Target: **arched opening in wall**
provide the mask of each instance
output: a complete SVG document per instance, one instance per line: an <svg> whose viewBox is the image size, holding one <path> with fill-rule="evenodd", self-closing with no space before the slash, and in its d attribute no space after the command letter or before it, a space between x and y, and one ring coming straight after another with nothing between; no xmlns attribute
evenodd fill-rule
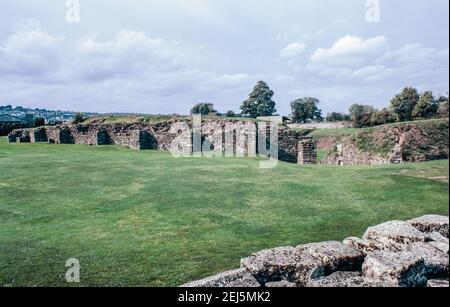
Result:
<svg viewBox="0 0 450 307"><path fill-rule="evenodd" d="M97 136L97 145L111 145L113 144L113 140L112 139L108 133L105 129L102 129L98 131Z"/></svg>
<svg viewBox="0 0 450 307"><path fill-rule="evenodd" d="M72 133L69 128L64 128L59 131L59 143L62 144L74 144L75 142Z"/></svg>
<svg viewBox="0 0 450 307"><path fill-rule="evenodd" d="M157 140L154 136L154 135L147 131L140 131L139 134L139 146L141 150L148 150L157 149L158 145L157 144Z"/></svg>

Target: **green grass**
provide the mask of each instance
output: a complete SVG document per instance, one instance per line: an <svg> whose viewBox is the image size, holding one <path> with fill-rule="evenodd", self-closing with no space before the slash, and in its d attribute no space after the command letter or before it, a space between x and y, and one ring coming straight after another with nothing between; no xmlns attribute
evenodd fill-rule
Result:
<svg viewBox="0 0 450 307"><path fill-rule="evenodd" d="M331 137L336 138L350 136L356 135L359 132L363 131L363 129L353 128L337 128L333 129L317 129L311 132L310 135L311 136L316 140L318 140L325 137Z"/></svg>
<svg viewBox="0 0 450 307"><path fill-rule="evenodd" d="M0 286L66 286L64 279L66 259L74 257L81 261L81 286L174 286L239 266L239 259L262 249L325 240L341 240L348 236L360 236L368 226L393 219L406 219L426 214L448 214L448 161L377 167L351 167L305 166L283 163L270 170L260 169L257 159L213 159L173 158L167 152L139 152L113 146L93 147L77 145L7 144L3 137L0 142Z"/></svg>

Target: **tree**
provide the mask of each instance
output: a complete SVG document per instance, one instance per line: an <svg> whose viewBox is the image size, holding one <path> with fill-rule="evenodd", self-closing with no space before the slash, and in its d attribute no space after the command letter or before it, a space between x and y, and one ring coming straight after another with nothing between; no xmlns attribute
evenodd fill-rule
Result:
<svg viewBox="0 0 450 307"><path fill-rule="evenodd" d="M291 115L293 123L304 123L309 120L322 121L323 119L322 115L322 111L317 107L320 101L316 98L308 97L296 100L291 102Z"/></svg>
<svg viewBox="0 0 450 307"><path fill-rule="evenodd" d="M38 118L35 118L34 122L34 126L36 127L40 127L45 125L45 119L41 117L36 117Z"/></svg>
<svg viewBox="0 0 450 307"><path fill-rule="evenodd" d="M428 119L436 117L438 110L438 104L433 95L432 92L428 91L421 94L419 100L416 105L413 111L412 116L414 119Z"/></svg>
<svg viewBox="0 0 450 307"><path fill-rule="evenodd" d="M225 117L227 117L232 118L237 116L235 112L230 110L231 111L227 111L225 115Z"/></svg>
<svg viewBox="0 0 450 307"><path fill-rule="evenodd" d="M438 107L438 116L442 118L449 117L449 97L447 96L442 96L437 99Z"/></svg>
<svg viewBox="0 0 450 307"><path fill-rule="evenodd" d="M371 118L371 126L383 125L385 124L392 123L396 122L396 115L390 110L386 108L383 108L383 109L377 112L372 113Z"/></svg>
<svg viewBox="0 0 450 307"><path fill-rule="evenodd" d="M191 110L191 114L202 115L207 115L216 114L217 112L218 111L214 110L214 105L210 103L198 103L200 104L196 104Z"/></svg>
<svg viewBox="0 0 450 307"><path fill-rule="evenodd" d="M399 122L400 121L409 121L413 119L412 115L415 108L420 98L418 92L415 88L409 87L405 87L401 92L401 93L396 95L391 101L391 107L396 115Z"/></svg>
<svg viewBox="0 0 450 307"><path fill-rule="evenodd" d="M371 126L371 122L372 116L376 111L374 107L369 105L366 105L358 104L357 103L350 106L349 111L351 119L353 122L353 126L356 128Z"/></svg>
<svg viewBox="0 0 450 307"><path fill-rule="evenodd" d="M82 123L85 119L84 120L84 115L81 113L76 113L76 114L73 120L73 124L77 124Z"/></svg>
<svg viewBox="0 0 450 307"><path fill-rule="evenodd" d="M350 120L350 116L346 114L336 112L332 112L332 113L327 114L326 121L329 122L337 122L348 121Z"/></svg>
<svg viewBox="0 0 450 307"><path fill-rule="evenodd" d="M262 116L272 116L276 111L275 107L275 103L272 99L274 93L264 81L259 81L254 88L248 99L244 101L240 107L242 111L242 115L249 117L254 118Z"/></svg>

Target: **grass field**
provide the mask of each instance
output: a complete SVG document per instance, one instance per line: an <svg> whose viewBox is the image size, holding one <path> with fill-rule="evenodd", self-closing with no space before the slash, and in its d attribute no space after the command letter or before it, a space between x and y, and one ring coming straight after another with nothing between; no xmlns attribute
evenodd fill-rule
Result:
<svg viewBox="0 0 450 307"><path fill-rule="evenodd" d="M448 160L419 164L373 167L302 166L284 163L271 170L260 169L257 159L174 159L167 153L149 151L139 152L113 146L93 147L73 145L23 144L7 144L5 138L0 138L0 286L65 286L65 263L68 258L77 257L81 263L81 286L174 286L239 266L239 259L262 249L325 240L341 240L348 236L361 236L366 227L392 219L406 219L430 213L449 215Z"/></svg>

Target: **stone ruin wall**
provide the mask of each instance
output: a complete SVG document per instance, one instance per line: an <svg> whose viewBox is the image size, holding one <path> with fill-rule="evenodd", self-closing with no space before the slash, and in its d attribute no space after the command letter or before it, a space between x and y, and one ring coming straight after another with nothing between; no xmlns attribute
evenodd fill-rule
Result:
<svg viewBox="0 0 450 307"><path fill-rule="evenodd" d="M136 123L126 124L119 123L58 126L14 130L8 137L9 142L46 142L54 144L110 145L126 146L132 149L143 150L149 149L169 151L173 143L176 143L180 154L188 155L200 151L200 148L194 148L194 144L201 144L203 153L219 155L245 157L254 157L258 154L268 155L268 145L270 138L270 126L266 123L256 123L248 121L201 121L201 134L197 133L195 125L189 121L172 121L155 124ZM279 160L293 163L310 164L317 162L317 151L315 143L310 137L306 137L296 131L283 127L278 130L278 152ZM262 136L265 140L259 139L258 129L266 132Z"/></svg>
<svg viewBox="0 0 450 307"><path fill-rule="evenodd" d="M306 244L294 247L290 246L261 251L241 260L241 265L240 269L229 271L201 280L186 284L180 287L347 287L449 287L449 220L448 216L427 215L422 217L406 221L392 221L368 228L362 238L350 237L341 242L334 241Z"/></svg>
<svg viewBox="0 0 450 307"><path fill-rule="evenodd" d="M449 158L449 135L448 120L446 121L432 121L422 124L411 124L385 125L373 130L359 133L357 137L348 137L335 141L334 148L321 163L332 165L371 165L396 164L406 162L422 162ZM382 149L383 154L375 152L363 151L358 148L358 137L364 137L369 139L372 146L379 151Z"/></svg>

